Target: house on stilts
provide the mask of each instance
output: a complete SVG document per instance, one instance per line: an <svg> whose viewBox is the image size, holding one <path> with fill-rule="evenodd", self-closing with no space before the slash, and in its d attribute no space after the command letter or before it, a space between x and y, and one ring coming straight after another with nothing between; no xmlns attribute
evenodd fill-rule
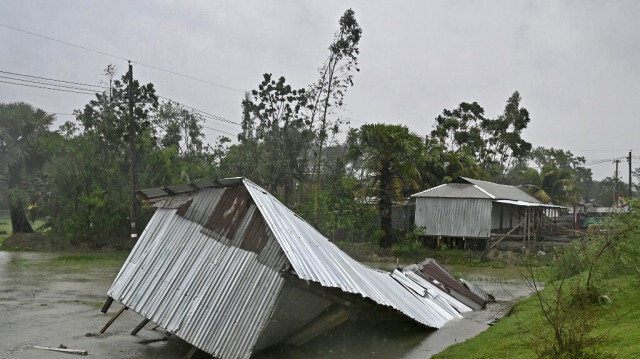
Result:
<svg viewBox="0 0 640 359"><path fill-rule="evenodd" d="M425 235L433 238L436 243L443 239L450 240L457 246L484 248L488 239L507 238L521 239L526 243L546 235L556 235L558 228L556 221L562 211L566 211L566 207L542 203L517 187L461 177L449 183L440 185L412 195L416 202L415 225L424 228Z"/></svg>
<svg viewBox="0 0 640 359"><path fill-rule="evenodd" d="M449 320L462 317L460 313L483 307L485 302L470 290L461 295L450 296L445 285L435 280L442 274L439 269L428 263L390 273L370 268L351 258L301 218L265 190L245 178L230 178L185 185L144 190L139 192L145 201L155 203L157 210L136 244L107 293L109 297L145 318L136 331L150 321L217 358L248 358L258 351L279 343L299 344L347 320L354 311L383 307L429 328L440 328ZM465 294L473 299L464 299Z"/></svg>

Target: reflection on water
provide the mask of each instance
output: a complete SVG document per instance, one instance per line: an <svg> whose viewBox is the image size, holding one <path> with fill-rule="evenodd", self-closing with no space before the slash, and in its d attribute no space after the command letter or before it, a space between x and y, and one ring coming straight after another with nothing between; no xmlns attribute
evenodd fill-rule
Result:
<svg viewBox="0 0 640 359"><path fill-rule="evenodd" d="M255 359L275 359L282 358L287 359L310 358L322 359L327 358L352 358L356 359L391 358L414 358L410 355L433 331L391 311L373 307L338 327L321 335L313 340L298 347L278 346L257 355ZM424 355L417 357L424 359Z"/></svg>

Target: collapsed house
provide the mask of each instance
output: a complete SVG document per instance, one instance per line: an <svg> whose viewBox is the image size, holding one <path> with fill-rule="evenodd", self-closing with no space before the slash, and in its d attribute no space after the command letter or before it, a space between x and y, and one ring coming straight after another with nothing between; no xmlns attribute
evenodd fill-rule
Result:
<svg viewBox="0 0 640 359"><path fill-rule="evenodd" d="M196 347L219 358L248 358L254 353L278 343L299 344L326 330L347 320L353 308L377 306L390 308L427 327L440 328L449 320L462 317L460 313L483 307L482 299L461 299L450 295L447 287L423 272L424 264L391 273L375 270L355 261L265 190L245 178L231 178L194 184L145 190L138 192L147 201L156 202L157 210L124 264L108 292L108 296L151 321Z"/></svg>
<svg viewBox="0 0 640 359"><path fill-rule="evenodd" d="M554 221L559 217L559 213L567 208L555 205L545 204L516 187L462 177L449 183L434 187L412 195L416 200L415 225L424 228L426 236L489 239L493 237L512 237L527 240L533 239L542 234L552 234L557 228Z"/></svg>

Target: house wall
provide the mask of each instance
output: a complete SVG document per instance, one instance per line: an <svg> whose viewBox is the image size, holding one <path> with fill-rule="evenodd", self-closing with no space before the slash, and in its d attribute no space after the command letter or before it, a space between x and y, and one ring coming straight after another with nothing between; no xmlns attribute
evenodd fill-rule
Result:
<svg viewBox="0 0 640 359"><path fill-rule="evenodd" d="M425 227L427 235L436 235L456 237L465 237L486 238L490 237L491 231L491 227L492 203L491 199L442 198L422 197L416 198L416 216L415 220L416 226Z"/></svg>
<svg viewBox="0 0 640 359"><path fill-rule="evenodd" d="M493 202L491 218L491 228L493 231L504 232L516 226L520 223L522 214L520 212L524 213L524 210L517 206L506 204ZM502 222L500 221L502 216Z"/></svg>

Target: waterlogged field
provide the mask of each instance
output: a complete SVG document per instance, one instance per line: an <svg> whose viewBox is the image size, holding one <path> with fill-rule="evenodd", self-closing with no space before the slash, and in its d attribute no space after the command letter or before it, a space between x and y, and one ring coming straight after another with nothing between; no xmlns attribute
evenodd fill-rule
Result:
<svg viewBox="0 0 640 359"><path fill-rule="evenodd" d="M86 350L95 358L180 358L189 351L191 345L149 323L136 337L128 335L143 318L131 311L125 311L102 336L99 331L114 313L122 307L115 301L107 314L100 313L107 291L126 257L127 253L105 254L12 252L0 252L0 358L68 358L69 354L37 350L33 346L56 347L62 344L68 348ZM438 331L429 330L402 319L392 319L383 326L372 326L365 316L353 320L299 347L276 347L257 356L257 358L375 358L427 358L454 343L466 340L485 330L488 322L505 314L510 307L512 299L529 295L521 282L510 282L502 278L491 282L491 275L484 275L482 284L499 298L499 303L490 304L486 310L471 313L464 319L453 321ZM200 353L195 357L208 357ZM466 270L460 266L458 272Z"/></svg>

